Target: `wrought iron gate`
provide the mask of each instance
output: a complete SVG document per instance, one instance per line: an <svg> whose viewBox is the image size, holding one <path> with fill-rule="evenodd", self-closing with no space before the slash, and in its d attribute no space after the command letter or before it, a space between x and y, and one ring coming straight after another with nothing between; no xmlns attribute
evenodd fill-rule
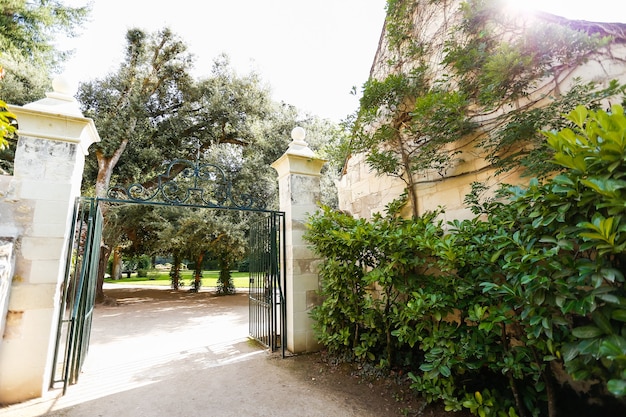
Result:
<svg viewBox="0 0 626 417"><path fill-rule="evenodd" d="M78 198L75 203L73 219L65 268L65 277L60 293L60 310L51 384L52 388L58 383L63 383L63 393L65 393L68 385L76 383L88 351L95 297L103 218L98 200L91 198Z"/></svg>
<svg viewBox="0 0 626 417"><path fill-rule="evenodd" d="M276 212L262 215L251 227L250 234L250 259L249 308L249 335L273 351L281 349L283 357L285 356L286 334L285 263L283 234L284 228L284 213Z"/></svg>
<svg viewBox="0 0 626 417"><path fill-rule="evenodd" d="M176 160L171 162L164 174L159 175L156 188L147 189L138 183L125 187L116 186L110 189L107 198L78 198L75 204L74 213L65 269L65 277L60 295L60 310L51 386L62 382L64 394L68 385L76 383L88 350L97 281L103 222L100 204L113 204L128 203L248 211L252 220L250 238L250 275L249 306L250 336L275 352L280 347L285 357L286 327L284 233L285 220L284 213L265 209L265 202L246 195L233 195L232 184L223 169L217 165L183 160Z"/></svg>

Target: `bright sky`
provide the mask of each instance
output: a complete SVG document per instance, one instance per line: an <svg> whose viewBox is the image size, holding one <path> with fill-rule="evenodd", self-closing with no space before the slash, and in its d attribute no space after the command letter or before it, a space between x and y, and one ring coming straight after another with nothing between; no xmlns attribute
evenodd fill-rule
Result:
<svg viewBox="0 0 626 417"><path fill-rule="evenodd" d="M92 19L75 42L76 54L65 66L67 74L77 81L85 81L104 75L116 69L122 60L125 34L130 27L138 27L152 31L168 26L185 41L196 58L196 76L209 76L214 59L222 52L226 53L239 74L244 75L253 70L270 86L275 100L291 104L302 110L337 122L357 109L359 99L349 93L354 85L359 90L368 77L384 21L386 0L107 0L94 0ZM88 0L65 0L65 4L84 5Z"/></svg>
<svg viewBox="0 0 626 417"><path fill-rule="evenodd" d="M94 0L91 19L81 32L81 36L70 44L69 48L76 49L75 57L66 63L66 73L77 81L87 81L104 75L115 70L122 60L126 29L137 27L152 31L168 26L185 41L196 58L196 76L209 76L213 59L223 52L229 56L235 69L242 75L254 70L270 85L275 100L291 104L302 110L338 122L358 108L358 98L350 94L352 87L356 85L358 93L368 77L384 21L386 0L98 0ZM508 0L513 4L539 8L568 18L596 21L626 21L626 1L617 0ZM67 5L83 5L90 0L64 0Z"/></svg>

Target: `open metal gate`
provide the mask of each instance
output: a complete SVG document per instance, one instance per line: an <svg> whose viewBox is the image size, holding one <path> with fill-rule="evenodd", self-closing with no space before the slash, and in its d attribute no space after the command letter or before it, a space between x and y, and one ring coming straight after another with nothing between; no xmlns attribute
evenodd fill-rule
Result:
<svg viewBox="0 0 626 417"><path fill-rule="evenodd" d="M249 330L250 336L273 351L280 349L285 357L286 333L285 271L284 241L283 237L284 229L284 213L275 212L262 215L251 227L250 234L250 259L249 308Z"/></svg>
<svg viewBox="0 0 626 417"><path fill-rule="evenodd" d="M60 293L60 310L51 384L51 389L58 383L62 383L64 394L68 385L76 383L88 351L95 298L95 293L103 223L103 218L98 200L91 198L78 198L75 203L74 211L65 269L65 277Z"/></svg>
<svg viewBox="0 0 626 417"><path fill-rule="evenodd" d="M108 191L108 198L78 198L75 205L65 270L65 277L60 296L60 310L51 386L62 383L64 394L68 385L76 383L88 351L97 280L103 222L100 204L119 204L128 203L244 211L250 212L251 218L250 249L250 272L249 306L250 336L275 352L280 347L285 357L286 336L285 271L284 240L285 220L283 212L267 210L264 201L259 201L247 195L234 195L232 184L223 169L217 165L185 160L175 160L170 163L164 174L159 175L156 188L147 189L137 183L126 187L116 186Z"/></svg>

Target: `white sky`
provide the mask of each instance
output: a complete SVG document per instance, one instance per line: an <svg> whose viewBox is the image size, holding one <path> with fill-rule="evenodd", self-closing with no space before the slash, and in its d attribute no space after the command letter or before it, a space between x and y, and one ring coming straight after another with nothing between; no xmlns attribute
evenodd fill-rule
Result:
<svg viewBox="0 0 626 417"><path fill-rule="evenodd" d="M185 41L196 58L195 67L196 76L209 76L213 59L223 52L230 56L234 68L242 75L254 70L270 86L275 100L285 102L316 115L338 121L358 109L358 98L350 94L352 87L356 85L358 93L368 77L384 21L386 0L93 0L93 11L80 36L69 44L68 48L76 50L75 57L65 64L66 74L77 81L88 81L116 70L123 57L124 38L127 29L137 27L152 31L168 26ZM513 4L534 7L570 18L597 21L626 21L626 1L617 0L508 0ZM83 5L90 0L64 0L67 5Z"/></svg>

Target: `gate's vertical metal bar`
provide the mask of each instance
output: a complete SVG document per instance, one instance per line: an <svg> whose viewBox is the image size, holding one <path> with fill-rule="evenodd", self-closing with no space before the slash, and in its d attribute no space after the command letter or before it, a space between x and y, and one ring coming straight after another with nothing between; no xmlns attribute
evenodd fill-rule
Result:
<svg viewBox="0 0 626 417"><path fill-rule="evenodd" d="M76 328L78 332L75 366L73 370L72 383L77 381L81 370L88 352L95 299L95 292L98 275L100 251L102 233L103 219L100 204L96 200L95 207L95 212L92 217L93 225L93 232L91 237L89 254L87 261L88 266L83 284L83 290L79 309L77 313L77 324Z"/></svg>
<svg viewBox="0 0 626 417"><path fill-rule="evenodd" d="M284 357L284 345L281 338L284 333L283 329L285 321L283 313L284 304L283 289L281 279L284 269L281 264L281 242L280 233L282 229L280 227L280 217L279 213L272 213L268 218L268 228L270 267L272 293L271 307L271 315L272 349L277 350L280 346Z"/></svg>
<svg viewBox="0 0 626 417"><path fill-rule="evenodd" d="M57 327L57 332L51 376L50 388L54 387L55 383L59 382L63 382L65 391L65 372L66 364L68 360L67 353L68 340L71 333L69 330L71 317L66 317L68 305L72 306L76 290L74 275L76 269L78 257L80 242L80 234L84 219L84 204L79 196L75 201L68 243L66 258L64 278L60 292L60 298L59 302L60 306ZM61 375L57 376L58 368L60 364ZM60 355L63 350L63 360L60 362ZM61 337L65 336L64 341Z"/></svg>
<svg viewBox="0 0 626 417"><path fill-rule="evenodd" d="M280 300L280 318L281 322L280 329L282 356L284 359L285 355L285 351L287 343L287 326L286 293L286 262L285 219L285 214L282 212L277 212L272 214L277 217L275 223L278 228L277 239L278 243L278 257L279 255L278 265L280 265L280 269L277 278Z"/></svg>
<svg viewBox="0 0 626 417"><path fill-rule="evenodd" d="M271 290L268 309L270 314L270 326L271 346L273 352L279 347L279 314L277 310L280 297L276 292L280 289L278 282L279 271L277 239L276 219L273 213L267 217L267 228L268 248L269 286Z"/></svg>
<svg viewBox="0 0 626 417"><path fill-rule="evenodd" d="M248 332L253 338L256 332L254 327L257 319L256 314L256 276L254 272L256 269L256 254L254 250L255 246L256 232L256 222L252 222L250 226L250 253L248 261L248 272L249 276L248 289Z"/></svg>
<svg viewBox="0 0 626 417"><path fill-rule="evenodd" d="M263 298L265 295L263 289L265 284L262 272L264 271L263 258L263 243L262 241L263 231L261 219L252 222L250 234L250 262L249 267L250 271L249 298L249 332L251 336L265 346L269 346L263 330L264 317Z"/></svg>

